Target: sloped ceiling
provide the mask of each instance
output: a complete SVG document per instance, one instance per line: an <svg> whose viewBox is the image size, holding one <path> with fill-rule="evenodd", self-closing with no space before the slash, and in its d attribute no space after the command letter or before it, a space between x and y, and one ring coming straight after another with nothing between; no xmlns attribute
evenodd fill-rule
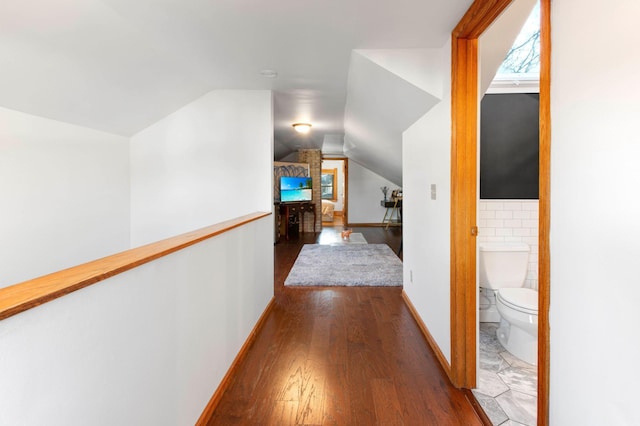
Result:
<svg viewBox="0 0 640 426"><path fill-rule="evenodd" d="M344 136L341 134L326 134L324 137L321 150L322 150L323 155L329 155L327 156L336 155L340 156L344 155Z"/></svg>
<svg viewBox="0 0 640 426"><path fill-rule="evenodd" d="M373 6L366 0L321 1L311 0L3 0L0 6L0 106L126 136L132 135L209 91L219 89L271 89L274 94L275 139L284 150L295 150L300 145L321 147L325 134L342 134L348 69L351 50L358 48L406 48L442 45L472 0L399 0L380 2ZM309 120L315 125L308 139L299 140L291 127L292 122ZM266 69L276 70L277 78L264 78L259 73Z"/></svg>
<svg viewBox="0 0 640 426"><path fill-rule="evenodd" d="M344 152L346 156L401 187L402 183L402 133L442 99L444 71L450 69L443 61L443 49L380 49L376 50L356 50L352 55L348 84L345 117L345 137ZM536 0L519 0L512 3L483 35L480 40L480 91L485 94L497 71L535 5Z"/></svg>
<svg viewBox="0 0 640 426"><path fill-rule="evenodd" d="M351 51L358 48L408 48L441 46L445 40L472 0L398 0L377 2L374 7L368 0L321 1L314 0L4 0L0 4L0 106L126 136L132 135L209 91L219 89L271 89L274 94L274 114L276 149L282 152L303 147L321 148L325 134L342 134L348 70ZM297 121L311 121L314 126L309 138L299 140L290 125ZM260 70L275 69L278 78L261 77Z"/></svg>
<svg viewBox="0 0 640 426"><path fill-rule="evenodd" d="M395 51L373 51L359 50L353 52L349 74L345 115L345 139L344 152L346 156L399 186L402 186L402 132L441 100L442 92L442 66L439 50L421 49Z"/></svg>
<svg viewBox="0 0 640 426"><path fill-rule="evenodd" d="M401 186L401 133L438 101L439 60L430 49L441 48L472 0L399 0L371 3L366 0L321 1L317 0L4 0L0 2L0 106L129 137L209 91L223 89L267 89L273 91L275 155L277 159L300 148L321 148L333 153L344 152L373 171ZM290 124L307 120L314 125L308 136L296 135ZM259 73L268 69L277 71L277 78L266 78Z"/></svg>

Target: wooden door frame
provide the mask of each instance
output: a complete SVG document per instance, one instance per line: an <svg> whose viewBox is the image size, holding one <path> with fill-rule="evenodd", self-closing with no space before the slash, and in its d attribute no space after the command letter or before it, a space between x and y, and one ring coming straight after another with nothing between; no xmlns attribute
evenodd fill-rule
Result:
<svg viewBox="0 0 640 426"><path fill-rule="evenodd" d="M452 71L451 104L452 110L451 185L451 380L457 387L472 388L476 386L476 335L477 319L476 252L477 150L478 128L478 38L510 4L512 0L475 0L452 33ZM548 425L549 365L549 325L548 320L549 298L549 218L550 110L550 0L541 0L541 61L540 84L540 164L539 217L539 284L538 425Z"/></svg>
<svg viewBox="0 0 640 426"><path fill-rule="evenodd" d="M328 161L334 160L339 161L343 161L344 171L344 189L343 212L343 226L348 226L348 192L349 194L348 187L348 168L349 170L348 161L349 161L348 157L341 156L343 157L322 157L321 161L327 160Z"/></svg>

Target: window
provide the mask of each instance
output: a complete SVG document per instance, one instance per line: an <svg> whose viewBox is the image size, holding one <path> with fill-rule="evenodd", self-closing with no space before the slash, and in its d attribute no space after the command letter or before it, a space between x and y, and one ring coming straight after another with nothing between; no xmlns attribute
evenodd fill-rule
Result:
<svg viewBox="0 0 640 426"><path fill-rule="evenodd" d="M533 75L537 78L539 76L540 58L540 3L538 2L533 9L529 17L508 53L498 72L497 77L501 76L515 78L519 75Z"/></svg>
<svg viewBox="0 0 640 426"><path fill-rule="evenodd" d="M337 169L322 169L321 174L321 198L326 200L337 201L336 180Z"/></svg>

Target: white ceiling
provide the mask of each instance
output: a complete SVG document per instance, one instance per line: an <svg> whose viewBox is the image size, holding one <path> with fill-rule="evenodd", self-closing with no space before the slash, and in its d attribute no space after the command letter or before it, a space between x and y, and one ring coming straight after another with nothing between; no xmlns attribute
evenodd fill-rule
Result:
<svg viewBox="0 0 640 426"><path fill-rule="evenodd" d="M366 0L3 0L0 4L0 106L126 136L132 135L209 91L216 89L273 89L275 134L277 156L301 147L321 148L325 139L335 142L344 135L344 120L350 62L354 49L408 49L441 47L446 43L453 28L472 0L390 0L374 2ZM297 136L290 126L296 121L310 121L314 126L308 137ZM276 69L278 77L270 80L259 75L262 69Z"/></svg>
<svg viewBox="0 0 640 426"><path fill-rule="evenodd" d="M344 153L351 159L356 161L383 177L401 187L402 183L402 133L442 99L443 83L441 49L414 49L393 51L367 50L353 51L347 88L347 99L344 119L345 133Z"/></svg>
<svg viewBox="0 0 640 426"><path fill-rule="evenodd" d="M0 5L0 106L129 137L213 89L268 89L273 91L275 156L276 160L300 148L317 148L332 154L344 154L398 185L402 184L402 132L442 99L443 70L449 66L442 62L441 53L452 31L472 0L270 0L1 0ZM508 12L517 18L501 18L483 40L483 84L501 61L535 0L516 0ZM301 136L291 128L292 122L312 122L311 134ZM277 78L263 78L261 70L276 70Z"/></svg>

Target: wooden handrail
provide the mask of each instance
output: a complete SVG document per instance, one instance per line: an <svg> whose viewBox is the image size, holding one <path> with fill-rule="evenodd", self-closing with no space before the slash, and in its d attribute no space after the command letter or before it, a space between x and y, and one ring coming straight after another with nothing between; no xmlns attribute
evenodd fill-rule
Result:
<svg viewBox="0 0 640 426"><path fill-rule="evenodd" d="M0 320L2 320L65 295L159 258L200 242L271 214L264 212L256 212L193 231L135 248L59 271L0 289Z"/></svg>

